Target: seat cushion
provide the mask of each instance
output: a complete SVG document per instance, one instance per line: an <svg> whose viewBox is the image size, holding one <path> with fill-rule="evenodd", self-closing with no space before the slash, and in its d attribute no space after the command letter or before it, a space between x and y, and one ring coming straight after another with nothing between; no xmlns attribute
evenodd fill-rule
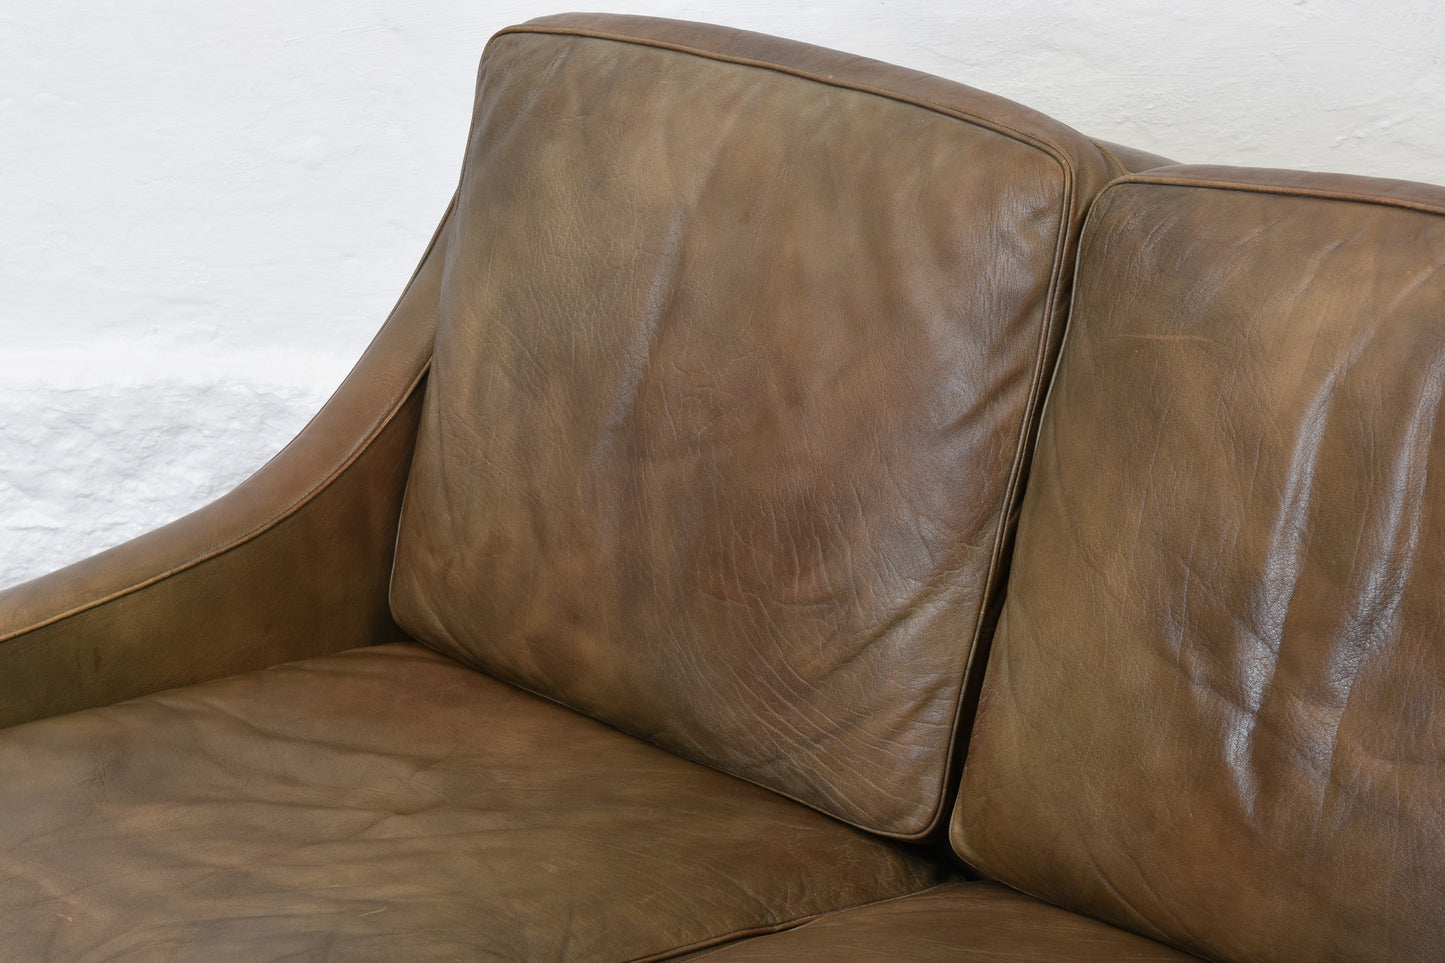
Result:
<svg viewBox="0 0 1445 963"><path fill-rule="evenodd" d="M1445 431L1438 425L1445 382L1445 189L1340 176L1180 168L1122 180L1102 194L1082 249L1075 313L1043 429L1010 582L953 827L957 849L990 875L1044 898L1225 960L1438 960L1445 944L1445 645Z"/></svg>
<svg viewBox="0 0 1445 963"><path fill-rule="evenodd" d="M994 620L994 597L1041 394L1058 341L1078 223L1110 169L1092 143L1044 117L977 91L854 57L730 30L631 18L574 16L523 26L494 38L481 64L475 118L447 249L434 365L401 527L392 597L397 620L415 637L462 661L662 745L881 833L919 837L940 821L955 728L966 704L968 667Z"/></svg>
<svg viewBox="0 0 1445 963"><path fill-rule="evenodd" d="M756 787L703 768L415 646L404 644L346 652L0 731L0 955L14 960L615 960L645 958L751 931L766 931L830 909L928 887L942 877L934 864Z"/></svg>
<svg viewBox="0 0 1445 963"><path fill-rule="evenodd" d="M782 933L745 940L706 954L707 963L809 963L909 961L913 963L996 963L1003 960L1013 963L1186 963L1195 957L1093 919L1053 907L993 882L950 883L910 896L841 911Z"/></svg>

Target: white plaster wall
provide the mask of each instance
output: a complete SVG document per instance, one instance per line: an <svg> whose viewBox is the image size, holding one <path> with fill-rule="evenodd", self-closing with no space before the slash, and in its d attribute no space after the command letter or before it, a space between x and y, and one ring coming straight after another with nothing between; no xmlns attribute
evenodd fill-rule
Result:
<svg viewBox="0 0 1445 963"><path fill-rule="evenodd" d="M1090 134L1192 161L1324 169L1445 182L1445 10L1434 0L1222 0L1191 4L1117 0L850 0L835 3L632 1L626 4L360 0L251 0L247 2L6 0L0 8L0 586L42 574L198 507L249 474L294 434L344 375L398 295L454 186L467 123L475 62L488 35L502 26L561 8L610 9L724 23L836 47L938 73L1025 102Z"/></svg>

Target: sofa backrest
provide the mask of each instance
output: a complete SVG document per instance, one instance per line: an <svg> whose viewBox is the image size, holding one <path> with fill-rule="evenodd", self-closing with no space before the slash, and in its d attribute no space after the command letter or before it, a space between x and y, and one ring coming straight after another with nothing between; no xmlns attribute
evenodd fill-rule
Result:
<svg viewBox="0 0 1445 963"><path fill-rule="evenodd" d="M811 47L716 27L575 14L504 31L485 52L442 288L436 354L400 531L391 599L398 622L419 639L478 668L674 750L886 835L921 836L941 821L953 734L967 698L969 665L988 631L1040 399L1057 348L1077 234L1088 202L1113 172L1108 158L1080 135L1012 103L921 74Z"/></svg>
<svg viewBox="0 0 1445 963"><path fill-rule="evenodd" d="M1071 325L1043 422L1015 557L952 828L955 849L978 868L1026 891L1221 960L1437 960L1445 944L1445 792L1440 763L1445 731L1445 430L1436 430L1445 384L1445 189L1332 175L1177 168L1121 180L1102 193L1084 236Z"/></svg>

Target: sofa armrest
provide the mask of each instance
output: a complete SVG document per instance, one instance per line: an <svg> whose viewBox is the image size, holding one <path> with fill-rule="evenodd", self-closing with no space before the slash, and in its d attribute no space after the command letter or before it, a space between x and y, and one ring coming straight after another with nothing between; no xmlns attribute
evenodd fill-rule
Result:
<svg viewBox="0 0 1445 963"><path fill-rule="evenodd" d="M446 217L388 321L328 403L288 446L236 489L192 514L74 565L0 592L0 725L9 725L339 649L397 640L402 635L390 617L387 594L397 521L420 413L422 390L432 351Z"/></svg>

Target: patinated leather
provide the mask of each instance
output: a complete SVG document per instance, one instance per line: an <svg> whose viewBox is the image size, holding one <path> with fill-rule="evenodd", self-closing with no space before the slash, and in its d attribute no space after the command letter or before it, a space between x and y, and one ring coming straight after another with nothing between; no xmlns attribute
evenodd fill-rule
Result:
<svg viewBox="0 0 1445 963"><path fill-rule="evenodd" d="M1187 963L1198 958L1093 919L1049 905L992 882L962 882L941 885L921 893L833 913L783 933L748 940L705 954L708 963L892 963L899 961L914 963L999 963Z"/></svg>
<svg viewBox="0 0 1445 963"><path fill-rule="evenodd" d="M445 232L441 228L388 320L342 386L298 437L258 472L229 494L190 515L111 550L0 594L0 727L307 656L399 639L386 599L400 505L421 409L421 389L432 352L436 302L445 250Z"/></svg>
<svg viewBox="0 0 1445 963"><path fill-rule="evenodd" d="M935 78L811 47L719 28L596 15L547 20L501 33L486 51L441 292L437 352L400 531L392 603L400 625L437 650L654 742L883 834L919 837L941 820L955 728L966 706L966 675L987 634L1039 401L1061 331L1076 231L1088 202L1116 166L1089 141L1032 111Z"/></svg>
<svg viewBox="0 0 1445 963"><path fill-rule="evenodd" d="M0 930L3 956L15 960L603 960L641 959L787 925L827 910L925 888L948 876L935 863L755 787L684 760L415 645L387 645L328 656L13 728L0 735Z"/></svg>
<svg viewBox="0 0 1445 963"><path fill-rule="evenodd" d="M1445 848L1441 746L1445 744L1445 550L1444 432L1435 430L1445 384L1445 189L1332 175L1177 168L1117 182L1098 200L1083 246L1070 333L1047 409L1003 612L952 828L957 850L976 867L1032 894L1222 960L1438 960L1445 944Z"/></svg>
<svg viewBox="0 0 1445 963"><path fill-rule="evenodd" d="M0 763L0 959L322 959L1185 959L1155 938L1215 960L1432 960L1445 942L1441 764L1445 602L1436 421L1445 388L1445 189L1330 175L1166 166L1164 157L1083 138L1022 107L900 68L739 31L626 17L567 15L503 32L488 49L460 194L396 311L333 401L286 451L230 497L121 548L0 595L0 724ZM1012 550L1012 576L949 835L958 856L1013 887L956 880L958 865L882 836L927 835L946 813ZM1061 337L1081 219L1107 178L1126 170L1090 212L1068 342L1034 452L1032 437ZM1029 476L1016 552L1010 530Z"/></svg>

